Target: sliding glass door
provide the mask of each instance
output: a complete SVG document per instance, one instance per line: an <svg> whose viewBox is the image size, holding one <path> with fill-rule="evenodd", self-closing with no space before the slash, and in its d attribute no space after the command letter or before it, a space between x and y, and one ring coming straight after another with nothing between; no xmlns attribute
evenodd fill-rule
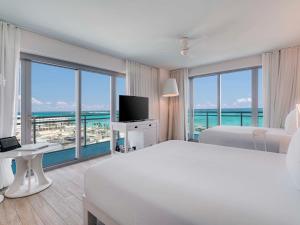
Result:
<svg viewBox="0 0 300 225"><path fill-rule="evenodd" d="M119 114L119 96L121 95L125 95L126 93L125 86L126 88L125 81L125 77L119 77L121 76L117 77L116 78L116 119L118 122Z"/></svg>
<svg viewBox="0 0 300 225"><path fill-rule="evenodd" d="M47 154L44 160L45 166L50 166L67 162L76 159L76 151L75 147L76 135L75 110L76 106L75 97L75 70L56 66L37 63L31 63L31 93L32 127L31 131L32 143L38 143L43 142L58 143L63 146L63 150L55 153Z"/></svg>
<svg viewBox="0 0 300 225"><path fill-rule="evenodd" d="M258 101L257 99L258 103L258 127L263 127L263 99L262 82L262 68L258 68Z"/></svg>
<svg viewBox="0 0 300 225"><path fill-rule="evenodd" d="M190 121L190 127L193 127L190 132L193 130L193 135L189 135L197 140L201 132L205 129L219 125L252 126L263 126L262 97L262 72L261 67L241 70L195 77L191 78L190 82L191 86L191 101L194 103L189 107L193 109L193 117Z"/></svg>
<svg viewBox="0 0 300 225"><path fill-rule="evenodd" d="M61 151L45 154L43 162L43 167L50 167L111 153L110 152L110 141L111 137L110 128L110 121L112 117L118 114L117 109L117 100L119 94L125 94L125 76L113 73L109 74L100 69L90 67L42 57L29 55L21 56L21 90L20 94L21 106L19 110L19 115L17 131L17 135L23 144L47 142L60 144L64 147Z"/></svg>
<svg viewBox="0 0 300 225"><path fill-rule="evenodd" d="M110 153L110 148L109 144L111 136L110 131L110 76L102 74L92 72L82 71L81 76L82 85L81 86L81 120L82 140L81 157L86 158L93 157Z"/></svg>
<svg viewBox="0 0 300 225"><path fill-rule="evenodd" d="M234 72L226 73L222 73L221 76L221 125L229 125L248 126L252 125L252 85L252 70L242 70Z"/></svg>
<svg viewBox="0 0 300 225"><path fill-rule="evenodd" d="M193 87L194 95L193 93L194 113L194 138L197 139L202 130L206 129L210 127L218 125L218 75L213 75L199 78L195 78L193 82Z"/></svg>

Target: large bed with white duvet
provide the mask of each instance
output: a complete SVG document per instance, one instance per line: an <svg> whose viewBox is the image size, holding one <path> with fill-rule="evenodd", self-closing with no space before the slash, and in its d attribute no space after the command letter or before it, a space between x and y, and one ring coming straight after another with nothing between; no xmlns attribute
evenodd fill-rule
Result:
<svg viewBox="0 0 300 225"><path fill-rule="evenodd" d="M286 155L259 151L243 150L236 148L179 141L169 141L131 153L117 155L96 165L88 170L85 176L85 194L84 201L86 224L93 223L95 216L106 225L240 225L300 225L300 192L296 190L289 178L288 172L285 165L285 159Z"/></svg>

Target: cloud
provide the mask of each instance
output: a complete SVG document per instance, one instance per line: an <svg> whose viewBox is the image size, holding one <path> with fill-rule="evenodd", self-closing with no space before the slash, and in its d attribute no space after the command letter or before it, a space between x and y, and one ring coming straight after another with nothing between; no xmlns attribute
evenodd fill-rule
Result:
<svg viewBox="0 0 300 225"><path fill-rule="evenodd" d="M238 108L247 107L251 106L252 101L251 97L241 97L243 98L239 98L234 101L232 105L233 108Z"/></svg>
<svg viewBox="0 0 300 225"><path fill-rule="evenodd" d="M82 106L82 110L108 110L110 109L109 105L101 104L92 104L94 105L83 104Z"/></svg>
<svg viewBox="0 0 300 225"><path fill-rule="evenodd" d="M68 103L63 101L57 101L56 104L58 106L68 106Z"/></svg>
<svg viewBox="0 0 300 225"><path fill-rule="evenodd" d="M194 108L199 109L212 109L217 107L217 105L213 103L209 102L205 102L207 103L200 104L196 104L195 103Z"/></svg>
<svg viewBox="0 0 300 225"><path fill-rule="evenodd" d="M32 104L35 105L42 105L45 104L41 101L33 97L32 98Z"/></svg>
<svg viewBox="0 0 300 225"><path fill-rule="evenodd" d="M251 103L252 101L253 100L249 97L245 98L240 98L236 100L236 103Z"/></svg>
<svg viewBox="0 0 300 225"><path fill-rule="evenodd" d="M73 102L68 102L60 100L56 101L42 101L38 99L33 97L32 100L33 111L74 111L76 106L77 105ZM94 111L109 110L110 108L110 106L106 104L82 104L82 110L85 111Z"/></svg>
<svg viewBox="0 0 300 225"><path fill-rule="evenodd" d="M250 98L252 97L241 97L243 98L238 98L232 102L223 102L222 100L222 108L245 108L251 106L252 99ZM194 108L197 109L215 109L217 108L217 104L208 101L208 102L197 104L194 105Z"/></svg>

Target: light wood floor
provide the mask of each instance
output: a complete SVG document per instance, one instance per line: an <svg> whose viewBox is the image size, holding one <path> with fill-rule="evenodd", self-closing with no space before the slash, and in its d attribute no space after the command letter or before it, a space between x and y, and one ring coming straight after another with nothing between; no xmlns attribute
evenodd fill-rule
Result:
<svg viewBox="0 0 300 225"><path fill-rule="evenodd" d="M65 167L46 172L47 176L53 180L53 185L46 190L37 194L25 198L13 199L6 199L0 206L0 225L83 225L83 211L82 204L83 186L84 172L91 166L107 157L106 156Z"/></svg>

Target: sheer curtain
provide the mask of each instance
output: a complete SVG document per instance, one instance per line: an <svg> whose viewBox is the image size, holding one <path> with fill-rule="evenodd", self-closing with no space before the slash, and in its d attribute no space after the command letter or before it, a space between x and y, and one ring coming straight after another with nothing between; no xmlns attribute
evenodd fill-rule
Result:
<svg viewBox="0 0 300 225"><path fill-rule="evenodd" d="M188 69L179 69L170 72L170 78L175 78L177 82L179 94L179 96L175 97L170 97L169 100L169 105L168 128L168 139L171 140L173 139L178 140L187 140L187 122L188 114L188 95L189 97L188 86L189 82L188 81Z"/></svg>
<svg viewBox="0 0 300 225"><path fill-rule="evenodd" d="M20 32L18 28L12 25L0 21L0 137L6 137L11 136L15 134L16 116L18 97L19 75L19 67L20 45ZM12 182L13 178L11 167L11 160L6 159L4 160L0 160L0 189L7 186Z"/></svg>
<svg viewBox="0 0 300 225"><path fill-rule="evenodd" d="M300 47L294 47L274 51L269 53L264 53L262 58L263 80L264 116L264 126L269 127L280 128L284 127L285 119L287 115L291 110L295 108L295 104L300 103Z"/></svg>
<svg viewBox="0 0 300 225"><path fill-rule="evenodd" d="M154 119L159 119L159 114L160 110L159 103L159 72L157 68L152 67L141 64L133 61L127 60L126 63L126 82L127 94L131 95L147 97L149 98L149 118Z"/></svg>

